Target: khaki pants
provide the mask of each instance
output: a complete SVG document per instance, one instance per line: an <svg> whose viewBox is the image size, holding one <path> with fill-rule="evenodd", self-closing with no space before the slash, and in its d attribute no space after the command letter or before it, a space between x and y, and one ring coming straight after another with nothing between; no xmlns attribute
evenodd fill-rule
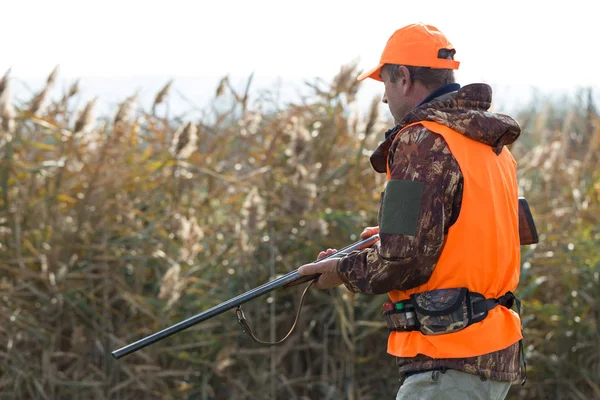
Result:
<svg viewBox="0 0 600 400"><path fill-rule="evenodd" d="M414 374L407 377L397 393L396 400L440 400L445 399L476 400L504 400L511 386L511 382L502 382L490 380L483 380L479 377L471 374L453 370L446 370L445 372L439 371L431 371Z"/></svg>

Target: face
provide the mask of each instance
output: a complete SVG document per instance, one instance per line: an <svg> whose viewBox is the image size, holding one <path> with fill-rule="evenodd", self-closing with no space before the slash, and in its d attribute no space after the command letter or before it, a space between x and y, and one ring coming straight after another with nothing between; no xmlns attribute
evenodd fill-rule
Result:
<svg viewBox="0 0 600 400"><path fill-rule="evenodd" d="M409 89L410 83L401 77L396 78L396 82L392 82L386 68L382 68L380 75L385 87L382 103L388 104L390 111L397 124L412 108L407 95L407 90Z"/></svg>

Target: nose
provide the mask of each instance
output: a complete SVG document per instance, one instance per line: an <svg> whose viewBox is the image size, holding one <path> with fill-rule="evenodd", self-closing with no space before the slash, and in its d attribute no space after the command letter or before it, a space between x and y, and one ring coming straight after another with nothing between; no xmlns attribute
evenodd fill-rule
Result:
<svg viewBox="0 0 600 400"><path fill-rule="evenodd" d="M384 93L382 98L382 102L385 104L388 104L387 97L385 93Z"/></svg>

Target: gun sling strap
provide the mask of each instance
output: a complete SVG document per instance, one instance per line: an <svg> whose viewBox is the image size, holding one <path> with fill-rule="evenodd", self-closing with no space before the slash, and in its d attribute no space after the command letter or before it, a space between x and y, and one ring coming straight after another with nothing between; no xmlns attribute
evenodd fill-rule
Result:
<svg viewBox="0 0 600 400"><path fill-rule="evenodd" d="M318 278L314 278L306 287L303 292L300 299L300 303L292 326L289 331L281 340L274 342L269 342L258 339L253 333L241 308L241 305L237 307L236 312L237 317L238 321L241 326L244 333L246 333L257 343L265 345L276 345L281 343L287 339L291 335L297 324L300 314L304 300L306 294L311 286L315 283Z"/></svg>

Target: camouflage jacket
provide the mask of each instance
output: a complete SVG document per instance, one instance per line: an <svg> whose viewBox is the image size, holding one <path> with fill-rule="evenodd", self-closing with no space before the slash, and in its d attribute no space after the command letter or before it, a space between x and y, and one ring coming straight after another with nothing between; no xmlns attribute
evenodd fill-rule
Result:
<svg viewBox="0 0 600 400"><path fill-rule="evenodd" d="M414 122L426 120L441 123L475 140L485 143L496 150L515 141L520 134L520 128L516 121L508 116L489 112L491 101L491 88L484 84L472 84L423 104L408 113L394 129L386 133L386 139L371 156L371 163L376 172L385 173L389 153L391 180L414 181L423 183L419 209L417 214L414 234L380 234L380 243L368 249L351 253L339 261L337 270L344 284L350 291L368 294L382 294L394 290L407 290L426 283L434 270L442 250L445 236L449 228L456 220L460 211L462 195L462 174L443 137L430 131L421 125L412 126L398 135L393 135L405 126ZM518 380L520 375L519 354L519 343L491 354L465 359L432 359L421 354L414 358L398 359L401 375L410 371L444 368L460 370L496 380L511 381ZM378 223L381 225L381 203Z"/></svg>

